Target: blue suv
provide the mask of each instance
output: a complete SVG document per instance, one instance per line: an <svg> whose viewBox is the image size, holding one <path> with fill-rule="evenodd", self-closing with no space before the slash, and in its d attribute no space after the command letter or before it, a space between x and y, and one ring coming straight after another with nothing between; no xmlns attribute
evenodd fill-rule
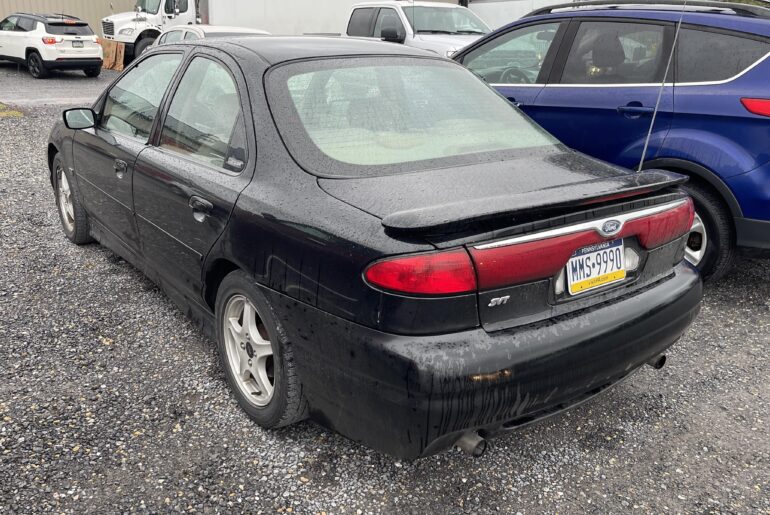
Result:
<svg viewBox="0 0 770 515"><path fill-rule="evenodd" d="M684 9L681 3L622 1L609 3L597 1L559 5L539 10L492 33L456 54L453 58L472 70L569 147L628 168L661 168L685 174L691 178L685 187L695 200L697 214L688 242L686 257L707 277L717 278L730 269L738 247L770 250L770 45L770 9L750 5L701 1L689 2ZM647 133L652 134L645 152ZM652 124L655 104L659 109Z"/></svg>

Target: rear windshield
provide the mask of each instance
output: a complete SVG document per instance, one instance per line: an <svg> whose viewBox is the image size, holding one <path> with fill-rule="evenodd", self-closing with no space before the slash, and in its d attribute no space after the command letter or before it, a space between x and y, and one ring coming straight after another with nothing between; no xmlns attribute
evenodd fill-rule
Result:
<svg viewBox="0 0 770 515"><path fill-rule="evenodd" d="M46 26L46 33L54 35L70 35L89 36L94 34L90 27L84 23L48 23Z"/></svg>
<svg viewBox="0 0 770 515"><path fill-rule="evenodd" d="M280 66L272 70L267 81L269 99L280 131L290 151L305 169L318 175L352 177L406 172L440 167L487 162L555 149L557 141L469 71L454 63L430 58L394 58L359 58L314 60Z"/></svg>

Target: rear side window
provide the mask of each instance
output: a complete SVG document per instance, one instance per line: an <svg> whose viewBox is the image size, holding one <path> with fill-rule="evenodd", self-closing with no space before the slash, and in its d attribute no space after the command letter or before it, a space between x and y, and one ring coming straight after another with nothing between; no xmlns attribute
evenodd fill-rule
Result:
<svg viewBox="0 0 770 515"><path fill-rule="evenodd" d="M728 79L742 72L770 52L770 43L733 35L690 29L682 29L679 36L676 75L677 83L717 81Z"/></svg>
<svg viewBox="0 0 770 515"><path fill-rule="evenodd" d="M182 40L185 31L179 30L175 30L174 31L170 31L165 35L165 39L161 43L173 43Z"/></svg>
<svg viewBox="0 0 770 515"><path fill-rule="evenodd" d="M24 31L33 31L36 27L37 22L35 20L28 18L20 18L18 21L18 29Z"/></svg>
<svg viewBox="0 0 770 515"><path fill-rule="evenodd" d="M187 31L184 38L186 40L196 40L200 38L193 32L189 31Z"/></svg>
<svg viewBox="0 0 770 515"><path fill-rule="evenodd" d="M90 27L86 24L68 24L50 23L46 25L46 33L54 35L68 35L89 36L94 34Z"/></svg>
<svg viewBox="0 0 770 515"><path fill-rule="evenodd" d="M159 54L147 58L134 67L116 83L107 96L101 116L100 127L111 131L145 140L148 138L161 101L168 86L182 59L182 54Z"/></svg>
<svg viewBox="0 0 770 515"><path fill-rule="evenodd" d="M347 30L347 36L368 37L372 36L371 29L372 20L375 10L374 8L360 8L354 10L352 13Z"/></svg>
<svg viewBox="0 0 770 515"><path fill-rule="evenodd" d="M241 113L240 99L235 81L224 66L210 59L197 57L191 63L178 86L166 117L161 137L160 146L183 154L193 159L218 168L223 168L233 171L240 171L246 161L245 127Z"/></svg>
<svg viewBox="0 0 770 515"><path fill-rule="evenodd" d="M580 25L566 62L561 82L565 84L619 84L656 83L661 81L665 68L668 53L664 51L664 26L652 24L608 22L585 22Z"/></svg>

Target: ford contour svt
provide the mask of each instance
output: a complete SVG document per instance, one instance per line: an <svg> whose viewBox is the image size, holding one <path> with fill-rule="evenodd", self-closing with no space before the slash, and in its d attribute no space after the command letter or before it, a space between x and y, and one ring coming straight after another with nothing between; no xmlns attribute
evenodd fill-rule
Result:
<svg viewBox="0 0 770 515"><path fill-rule="evenodd" d="M140 268L216 339L227 379L241 407L260 425L272 429L309 418L389 455L410 459L434 453L455 443L476 453L486 438L556 412L591 397L647 363L661 364L663 354L687 329L700 307L702 281L683 257L686 237L693 220L693 203L680 188L684 176L652 169L636 174L565 148L463 66L418 49L350 38L262 37L209 40L161 46L146 53L116 79L90 108L68 110L53 129L48 148L51 181L65 235L77 245L97 240Z"/></svg>

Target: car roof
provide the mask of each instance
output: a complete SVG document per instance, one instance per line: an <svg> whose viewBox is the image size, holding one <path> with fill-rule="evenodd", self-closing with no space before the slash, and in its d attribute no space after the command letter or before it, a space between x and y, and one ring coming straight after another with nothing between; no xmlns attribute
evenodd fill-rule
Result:
<svg viewBox="0 0 770 515"><path fill-rule="evenodd" d="M361 38L320 36L266 36L264 37L228 37L211 39L195 43L204 45L215 46L224 45L228 43L235 43L256 53L264 60L270 64L274 64L297 59L351 56L375 56L388 55L399 56L440 57L435 53L406 46Z"/></svg>
<svg viewBox="0 0 770 515"><path fill-rule="evenodd" d="M352 8L365 7L394 7L403 6L430 7L457 8L461 7L460 5L443 2L427 1L395 0L383 0L381 1L376 1L360 2L353 5Z"/></svg>
<svg viewBox="0 0 770 515"><path fill-rule="evenodd" d="M616 10L655 11L668 11L722 15L744 16L754 18L770 19L770 8L762 6L714 0L652 0L588 0L547 6L535 10L524 16L527 17L535 16L543 14L564 13L591 10ZM767 3L770 7L770 2L757 1Z"/></svg>
<svg viewBox="0 0 770 515"><path fill-rule="evenodd" d="M65 20L70 20L78 22L82 22L81 18L71 15L62 13L42 14L36 13L17 12L8 16L19 16L32 18L36 20L44 23L53 22L61 22Z"/></svg>
<svg viewBox="0 0 770 515"><path fill-rule="evenodd" d="M197 24L195 25L184 25L171 27L163 32L168 32L186 30L192 30L200 32L204 34L213 33L217 33L226 34L230 33L237 34L258 34L269 35L270 33L266 31L247 27L225 26L201 24Z"/></svg>

